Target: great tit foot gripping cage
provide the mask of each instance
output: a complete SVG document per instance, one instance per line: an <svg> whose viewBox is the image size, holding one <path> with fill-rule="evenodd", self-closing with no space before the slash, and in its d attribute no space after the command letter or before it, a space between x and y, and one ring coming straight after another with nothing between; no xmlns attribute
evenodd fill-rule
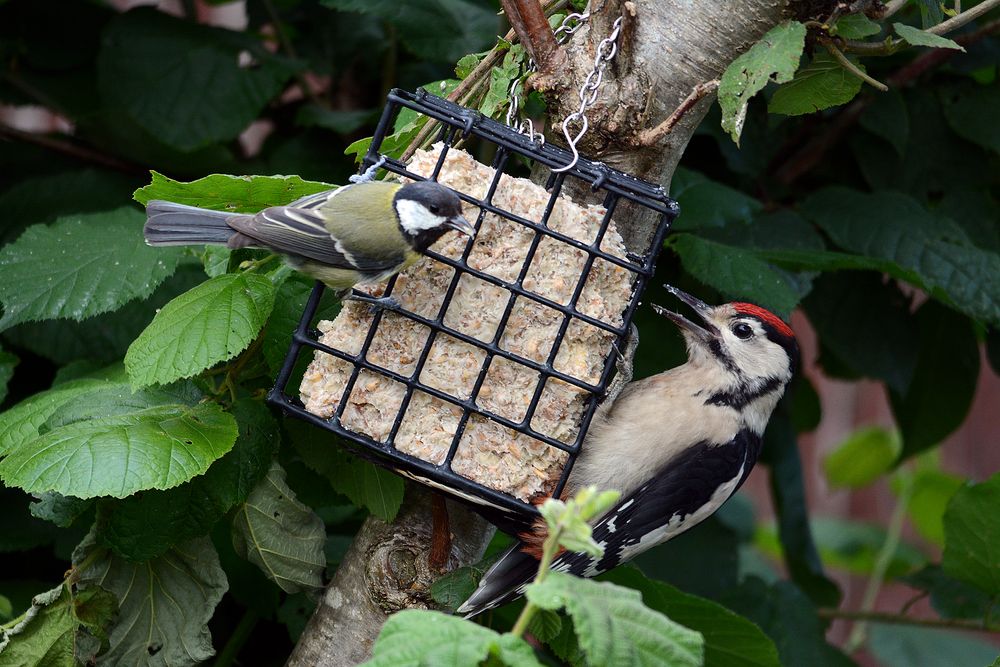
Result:
<svg viewBox="0 0 1000 667"><path fill-rule="evenodd" d="M287 413L341 437L354 454L430 485L472 505L506 531L527 527L538 514L532 500L562 493L591 421L614 376L619 349L624 348L636 310L677 207L661 188L582 157L569 171L553 172L572 161L571 152L549 144L540 145L514 129L420 90L416 94L393 90L362 166L367 168L383 159L380 150L402 108L441 125L434 151L420 151L409 164L386 158L380 167L403 178L439 180L457 191L479 233L469 243L453 234L430 249L422 263L387 282L383 295L399 297L399 305L373 311L355 302L332 323L315 321L325 287L318 283L311 294L269 400ZM611 218L624 202L630 216L646 213L656 217L655 230L642 252L626 248ZM550 171L545 190L505 173L519 158ZM601 207L576 204L562 193L567 179L581 181L604 199ZM306 401L288 390L305 349L315 356L299 391ZM493 154L491 167L479 164L457 146L459 142ZM440 291L431 299L419 291L436 280ZM330 395L325 404L312 399L323 391ZM519 466L527 470L523 476L506 474ZM370 390L373 406L358 394Z"/></svg>

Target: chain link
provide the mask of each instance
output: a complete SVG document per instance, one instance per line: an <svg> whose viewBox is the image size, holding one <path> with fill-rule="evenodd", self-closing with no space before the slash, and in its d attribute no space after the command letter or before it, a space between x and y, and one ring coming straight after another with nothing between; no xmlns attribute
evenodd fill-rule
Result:
<svg viewBox="0 0 1000 667"><path fill-rule="evenodd" d="M565 118L562 124L563 134L573 154L573 159L567 166L551 170L556 173L567 171L577 164L579 157L577 144L589 128L589 121L586 115L586 110L596 102L600 86L603 80L604 69L607 63L611 61L618 52L617 39L620 34L623 17L619 17L614 21L612 33L606 38L601 41L597 49L593 68L586 78L579 91L580 104L579 109ZM575 135L571 133L570 124L579 121L579 129Z"/></svg>
<svg viewBox="0 0 1000 667"><path fill-rule="evenodd" d="M523 83L522 78L519 77L512 82L508 92L509 104L505 120L507 125L514 128L521 134L525 134L540 145L544 145L545 139L543 134L535 131L533 121L529 118L520 119L520 94ZM558 43L562 44L586 22L590 16L589 12L568 14L554 31L554 35ZM531 74L537 70L536 63L529 58L526 74Z"/></svg>

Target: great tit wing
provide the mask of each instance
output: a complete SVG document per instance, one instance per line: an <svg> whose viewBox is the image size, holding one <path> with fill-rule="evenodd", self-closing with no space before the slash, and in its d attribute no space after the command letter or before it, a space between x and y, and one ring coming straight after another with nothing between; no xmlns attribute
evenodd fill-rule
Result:
<svg viewBox="0 0 1000 667"><path fill-rule="evenodd" d="M342 192L329 198L315 209L320 212L330 233L341 241L342 245L357 257L365 257L380 261L405 254L411 247L400 228L394 204L394 197L402 185L396 182L374 181L356 184L343 188Z"/></svg>
<svg viewBox="0 0 1000 667"><path fill-rule="evenodd" d="M253 216L232 217L227 224L266 247L282 253L306 258L335 268L354 269L366 272L381 272L398 265L403 260L401 255L372 257L353 252L349 249L327 229L323 215L318 211L285 206L268 208Z"/></svg>

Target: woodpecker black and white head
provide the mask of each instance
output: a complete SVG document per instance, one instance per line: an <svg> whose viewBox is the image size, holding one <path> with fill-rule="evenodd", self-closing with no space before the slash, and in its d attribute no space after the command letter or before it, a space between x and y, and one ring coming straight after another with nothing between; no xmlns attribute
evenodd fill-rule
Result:
<svg viewBox="0 0 1000 667"><path fill-rule="evenodd" d="M604 555L597 559L581 553L566 552L554 559L553 569L588 577L600 574L681 533L710 516L742 485L758 458L764 429L796 366L798 351L793 331L780 318L756 305L738 302L713 307L669 285L667 290L693 309L700 323L656 305L653 309L678 325L687 343L688 361L683 365L627 385L611 405L605 404L596 414L564 491L566 497L587 486L621 491L619 503L592 524L594 539L604 547ZM483 575L478 589L457 611L470 616L516 599L535 574L547 528L540 520Z"/></svg>

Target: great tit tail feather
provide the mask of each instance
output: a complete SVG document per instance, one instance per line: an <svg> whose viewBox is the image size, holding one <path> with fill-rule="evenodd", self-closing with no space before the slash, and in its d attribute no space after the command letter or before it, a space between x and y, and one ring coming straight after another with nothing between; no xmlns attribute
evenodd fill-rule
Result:
<svg viewBox="0 0 1000 667"><path fill-rule="evenodd" d="M152 200L146 205L147 219L144 228L144 235L147 244L154 246L213 244L227 244L237 232L227 224L227 220L233 217L232 213L211 210L159 200Z"/></svg>

